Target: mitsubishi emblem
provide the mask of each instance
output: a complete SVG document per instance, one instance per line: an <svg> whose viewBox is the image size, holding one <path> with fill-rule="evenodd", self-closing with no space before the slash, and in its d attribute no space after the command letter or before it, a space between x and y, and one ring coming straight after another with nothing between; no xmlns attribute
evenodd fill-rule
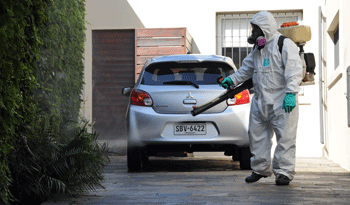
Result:
<svg viewBox="0 0 350 205"><path fill-rule="evenodd" d="M192 92L189 92L187 97L185 98L193 98L192 94L190 93Z"/></svg>

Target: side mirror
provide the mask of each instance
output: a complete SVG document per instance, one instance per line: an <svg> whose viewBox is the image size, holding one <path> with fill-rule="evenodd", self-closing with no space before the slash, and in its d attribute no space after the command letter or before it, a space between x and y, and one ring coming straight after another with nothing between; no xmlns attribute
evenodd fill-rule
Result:
<svg viewBox="0 0 350 205"><path fill-rule="evenodd" d="M122 89L122 95L126 96L130 96L131 92L133 88L129 87L126 87Z"/></svg>

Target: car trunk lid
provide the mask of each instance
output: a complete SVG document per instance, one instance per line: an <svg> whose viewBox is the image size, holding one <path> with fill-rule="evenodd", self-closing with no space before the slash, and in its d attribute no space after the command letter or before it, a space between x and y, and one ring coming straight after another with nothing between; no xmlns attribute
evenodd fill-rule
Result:
<svg viewBox="0 0 350 205"><path fill-rule="evenodd" d="M168 114L190 114L194 106L199 106L204 104L212 100L222 94L226 90L217 85L200 85L198 89L192 85L175 85L153 86L148 86L144 85L139 88L148 93L151 97L153 101L153 108L157 113ZM225 101L211 108L203 113L219 113L224 111L227 107L226 101Z"/></svg>

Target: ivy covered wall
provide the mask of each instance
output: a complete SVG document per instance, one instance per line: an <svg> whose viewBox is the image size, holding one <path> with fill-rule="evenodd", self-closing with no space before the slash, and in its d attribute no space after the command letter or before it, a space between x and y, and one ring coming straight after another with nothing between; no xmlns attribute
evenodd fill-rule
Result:
<svg viewBox="0 0 350 205"><path fill-rule="evenodd" d="M11 175L8 168L8 163L11 158L12 154L15 150L16 140L25 134L34 118L33 111L36 104L33 94L33 88L37 85L34 76L36 69L35 63L38 56L41 43L40 38L43 28L43 23L46 19L47 15L46 5L48 0L23 0L19 1L13 0L2 0L0 4L0 85L0 191L1 201L7 202L10 197L8 186L11 182Z"/></svg>
<svg viewBox="0 0 350 205"><path fill-rule="evenodd" d="M84 0L56 0L49 3L47 8L48 12L48 19L43 30L41 38L43 45L40 49L39 59L36 63L37 67L35 74L37 80L40 85L35 91L36 96L40 99L40 109L51 115L53 114L64 122L69 119L73 120L77 120L81 101L80 95L83 87L83 73L84 69L83 60L85 33L85 7Z"/></svg>
<svg viewBox="0 0 350 205"><path fill-rule="evenodd" d="M79 124L79 112L81 101L80 95L83 87L83 59L85 35L85 0L1 0L0 5L0 107L0 204L7 203L13 199L9 186L15 184L18 173L11 173L10 165L14 158L18 159L21 145L28 148L28 144L33 144L31 136L34 129L40 126L40 120L54 116L60 132L65 132L68 121Z"/></svg>

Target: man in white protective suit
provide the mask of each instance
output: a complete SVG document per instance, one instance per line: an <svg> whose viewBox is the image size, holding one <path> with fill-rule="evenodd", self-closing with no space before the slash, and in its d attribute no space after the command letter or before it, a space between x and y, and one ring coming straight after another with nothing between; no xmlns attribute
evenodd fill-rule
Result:
<svg viewBox="0 0 350 205"><path fill-rule="evenodd" d="M252 154L251 162L252 174L244 180L248 183L255 182L264 177L272 176L272 170L276 178L276 185L288 185L293 178L295 173L296 136L299 112L298 108L297 93L301 90L299 86L302 80L303 74L302 61L300 57L297 45L291 40L287 38L283 40L283 45L282 52L279 51L278 41L281 34L277 30L277 24L272 14L266 11L262 11L254 15L250 22L253 28L252 35L248 38L248 42L254 45L252 51L243 61L242 65L237 72L225 78L220 85L226 88L232 85L236 85L252 78L255 92L252 100L249 124L249 128L250 150ZM272 139L274 132L276 135L277 144L271 168L271 153Z"/></svg>

